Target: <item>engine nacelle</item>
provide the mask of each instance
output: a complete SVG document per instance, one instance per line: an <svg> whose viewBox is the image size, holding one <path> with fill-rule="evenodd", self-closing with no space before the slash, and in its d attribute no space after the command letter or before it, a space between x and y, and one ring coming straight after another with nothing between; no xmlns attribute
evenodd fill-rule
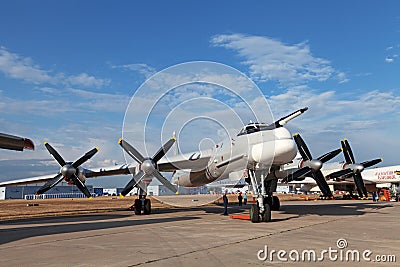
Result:
<svg viewBox="0 0 400 267"><path fill-rule="evenodd" d="M171 180L172 184L174 184L178 186L187 187L196 187L204 185L209 183L212 182L207 176L205 170L197 172L193 172L186 170L179 170L174 173Z"/></svg>

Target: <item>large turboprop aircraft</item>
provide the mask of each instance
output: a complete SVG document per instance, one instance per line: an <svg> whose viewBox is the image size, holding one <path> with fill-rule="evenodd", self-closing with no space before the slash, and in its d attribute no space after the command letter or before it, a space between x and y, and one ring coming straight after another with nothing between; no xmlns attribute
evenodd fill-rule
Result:
<svg viewBox="0 0 400 267"><path fill-rule="evenodd" d="M11 135L0 133L0 148L3 149L7 149L11 150L22 151L25 149L34 150L34 144L30 139Z"/></svg>
<svg viewBox="0 0 400 267"><path fill-rule="evenodd" d="M169 140L151 157L145 157L125 140L120 139L119 144L138 164L128 164L95 170L79 168L78 166L96 153L93 149L80 159L72 164L58 159L56 152L51 150L49 145L46 146L62 167L59 174L54 177L50 176L35 177L0 183L1 186L31 183L47 182L38 193L42 193L53 186L63 178L77 184L83 184L86 178L132 173L132 178L121 193L122 196L126 195L136 186L139 191L139 197L135 202L134 208L136 214L149 214L151 210L150 200L146 198L147 186L154 177L173 192L177 191L174 185L169 182L160 172L173 172L172 183L179 186L190 187L201 186L219 180L227 179L231 172L243 171L247 173L257 202L250 209L251 222L271 221L271 210L278 210L280 205L278 197L272 195L277 189L277 180L286 176L287 172L282 170L281 166L292 161L297 154L296 145L290 133L284 126L289 121L304 113L309 108L302 108L270 124L258 123L252 123L245 125L235 138L223 141L214 148L206 151L201 151L167 157L165 155L175 142L175 137ZM333 151L319 158L320 164L335 156L337 152ZM313 165L317 163L307 152L310 163L303 164L312 168L312 174L317 172ZM305 144L301 144L300 148L305 149ZM81 190L86 192L85 187L81 186Z"/></svg>
<svg viewBox="0 0 400 267"><path fill-rule="evenodd" d="M140 201L145 198L145 186L148 182L143 183L144 180L154 177L173 191L177 191L159 172L173 171L172 183L179 186L188 187L197 187L228 178L231 172L245 171L248 175L248 181L252 184L253 195L257 197L257 202L250 208L250 215L252 222L271 221L271 210L278 210L280 205L279 199L272 194L276 191L278 178L282 178L288 172L280 170L282 165L292 161L297 153L295 144L288 130L283 127L286 123L305 112L308 108L303 108L284 117L269 125L262 123L251 123L243 127L235 138L221 142L213 150L203 151L170 157L165 161L161 159L172 146L175 141L173 137L151 158L145 158L127 142L121 139L119 143L123 148L139 165L139 172L134 176L121 193L123 195L127 193L135 186L139 187L139 199L135 201L135 209L143 204L145 213L149 213L150 200ZM322 163L336 156L341 150L339 149L328 153L319 158L321 168ZM300 145L299 136L294 139L300 148L306 149L304 142ZM317 160L313 160L308 151L309 159L313 165ZM318 175L318 170L313 168L312 173ZM324 177L320 187L329 188L323 185Z"/></svg>

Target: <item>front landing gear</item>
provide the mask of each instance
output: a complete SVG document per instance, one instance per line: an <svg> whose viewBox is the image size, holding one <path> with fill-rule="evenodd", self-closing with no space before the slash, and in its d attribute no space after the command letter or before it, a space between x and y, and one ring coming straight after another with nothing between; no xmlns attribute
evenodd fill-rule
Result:
<svg viewBox="0 0 400 267"><path fill-rule="evenodd" d="M138 199L135 199L133 210L134 210L135 215L142 215L140 214L149 215L151 212L151 203L150 199L147 199L146 196L147 195L145 190L142 189L142 187L145 187L147 191L147 184L143 184L141 188L140 186L138 190L139 196L138 194Z"/></svg>
<svg viewBox="0 0 400 267"><path fill-rule="evenodd" d="M264 199L262 208L260 208L259 204L260 202L258 201L250 207L250 216L251 222L256 223L261 222L259 221L265 222L269 222L272 220L271 217L271 211L272 209L270 204Z"/></svg>
<svg viewBox="0 0 400 267"><path fill-rule="evenodd" d="M144 202L143 210L143 214L148 215L151 213L151 203L150 199L145 199Z"/></svg>
<svg viewBox="0 0 400 267"><path fill-rule="evenodd" d="M265 222L270 222L271 220L271 207L267 202L264 206L264 213L263 211L261 218L262 216L262 221Z"/></svg>
<svg viewBox="0 0 400 267"><path fill-rule="evenodd" d="M135 199L134 206L134 211L135 215L141 215L142 205L142 200L140 199Z"/></svg>
<svg viewBox="0 0 400 267"><path fill-rule="evenodd" d="M276 191L277 183L277 179L271 172L266 176L267 169L262 168L258 170L249 170L249 176L251 181L253 192L253 196L256 196L257 202L251 206L250 211L250 218L253 223L261 222L271 222L271 211L274 210L275 211L280 209L280 202L278 197L272 194Z"/></svg>
<svg viewBox="0 0 400 267"><path fill-rule="evenodd" d="M250 211L250 216L251 222L256 223L258 223L260 221L259 210L258 204L253 204L252 206L251 204Z"/></svg>
<svg viewBox="0 0 400 267"><path fill-rule="evenodd" d="M139 198L137 199L135 199L133 210L134 210L135 215L141 215L143 210L143 212L144 215L149 215L151 212L151 203L150 199L146 199L145 196L139 196Z"/></svg>

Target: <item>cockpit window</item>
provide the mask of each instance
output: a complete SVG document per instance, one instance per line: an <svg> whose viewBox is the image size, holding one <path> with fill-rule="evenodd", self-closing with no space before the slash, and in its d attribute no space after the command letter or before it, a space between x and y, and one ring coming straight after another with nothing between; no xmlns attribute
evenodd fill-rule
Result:
<svg viewBox="0 0 400 267"><path fill-rule="evenodd" d="M251 123L247 125L238 133L238 135L237 136L250 134L253 133L261 131L276 129L274 124L267 125L262 123Z"/></svg>

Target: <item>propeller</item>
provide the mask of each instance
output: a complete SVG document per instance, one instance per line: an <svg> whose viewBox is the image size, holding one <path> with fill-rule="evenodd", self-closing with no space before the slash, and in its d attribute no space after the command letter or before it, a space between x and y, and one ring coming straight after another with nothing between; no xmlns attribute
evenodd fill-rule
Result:
<svg viewBox="0 0 400 267"><path fill-rule="evenodd" d="M49 153L51 154L61 167L60 172L54 177L43 185L35 194L42 194L55 186L59 183L65 178L68 181L72 181L85 196L90 198L91 195L88 189L83 182L79 179L77 174L79 173L78 167L94 156L97 153L98 149L97 147L91 150L84 155L73 163L69 162L65 162L65 161L57 151L49 144L46 141L44 144Z"/></svg>
<svg viewBox="0 0 400 267"><path fill-rule="evenodd" d="M177 190L158 170L157 162L165 155L175 142L177 138L172 138L165 143L155 154L152 158L148 157L148 158L143 157L141 153L139 152L127 142L121 138L120 138L118 143L136 162L140 164L139 169L141 170L136 174L132 178L122 191L120 195L124 196L130 192L145 176L152 176L159 180L160 182L170 190L176 194Z"/></svg>
<svg viewBox="0 0 400 267"><path fill-rule="evenodd" d="M304 179L303 177L307 175L311 175L316 182L318 186L321 190L324 196L332 197L332 193L320 169L322 168L323 163L327 162L339 154L343 150L339 149L327 153L321 156L316 159L313 158L307 146L304 141L301 137L297 132L293 137L296 143L298 150L301 155L303 159L303 163L301 168L290 175L283 179L283 181L290 182L294 180L299 181Z"/></svg>
<svg viewBox="0 0 400 267"><path fill-rule="evenodd" d="M359 196L363 196L368 197L367 191L365 187L364 181L363 181L361 173L365 168L370 167L379 163L383 160L381 159L376 159L359 163L355 163L354 155L347 139L343 139L341 143L346 163L347 168L333 173L328 175L330 179L331 178L338 178L343 176L348 175L352 176L354 180Z"/></svg>

